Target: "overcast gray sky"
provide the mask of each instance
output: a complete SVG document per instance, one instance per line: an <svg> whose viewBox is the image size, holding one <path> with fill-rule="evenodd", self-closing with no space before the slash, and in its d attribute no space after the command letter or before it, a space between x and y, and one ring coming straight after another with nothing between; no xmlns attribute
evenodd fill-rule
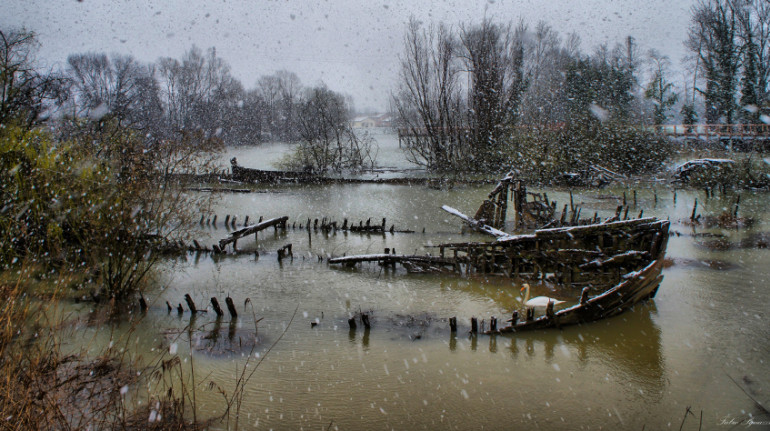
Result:
<svg viewBox="0 0 770 431"><path fill-rule="evenodd" d="M394 0L293 0L279 1L257 0L82 0L1 0L0 5L0 26L5 29L23 27L36 32L42 45L38 58L44 66L64 65L68 54L90 51L129 54L146 63L165 56L178 58L194 44L202 48L216 47L218 55L228 62L234 75L248 88L253 88L259 76L284 68L295 72L306 86L324 81L331 89L353 95L358 109L386 109L389 92L396 83L403 36L410 14L427 23L442 21L451 24L478 22L485 16L502 21L523 19L533 27L538 20L548 21L563 37L574 30L581 36L583 51L590 51L600 43L621 41L628 35L635 37L642 51L654 48L669 56L676 67L685 53L683 46L693 0L458 0L442 1Z"/></svg>

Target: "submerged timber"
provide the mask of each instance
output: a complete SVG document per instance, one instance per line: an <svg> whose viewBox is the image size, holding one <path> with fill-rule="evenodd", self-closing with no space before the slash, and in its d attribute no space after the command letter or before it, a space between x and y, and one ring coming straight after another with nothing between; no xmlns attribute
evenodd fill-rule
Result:
<svg viewBox="0 0 770 431"><path fill-rule="evenodd" d="M518 311L514 311L509 326L498 329L493 327L488 334L558 327L597 320L622 313L641 301L654 297L662 280L661 273L668 239L669 221L651 217L578 226L538 230L531 234L503 236L492 242L475 242L438 245L440 256L408 256L385 253L372 255L350 256L330 259L328 263L352 266L358 263L376 261L385 266L400 263L410 272L453 272L459 275L490 274L532 282L562 285L574 293L573 305L556 312L553 301L546 306L544 315L535 318L535 307L526 308L526 315L519 320Z"/></svg>
<svg viewBox="0 0 770 431"><path fill-rule="evenodd" d="M556 202L548 202L547 196L527 192L522 182L510 174L501 180L479 209L475 217L470 217L446 205L442 209L460 218L470 227L495 237L493 242L468 242L437 245L439 256L413 256L391 254L387 248L383 254L351 256L330 259L329 263L353 266L361 262L377 262L381 265L395 267L398 262L412 273L492 274L532 283L558 285L570 293L571 301L564 301L566 308L556 311L556 301L546 297L545 314L535 319L535 307L527 307L525 316L520 320L518 310L513 311L509 326L498 329L496 319L487 334L504 333L564 326L597 320L623 313L638 302L654 297L662 280L661 274L668 241L670 222L652 217L628 219L628 210L621 218L622 206L610 217L602 222L597 215L581 221L579 208L572 208L572 216L568 218L566 205L560 221L555 219ZM505 223L510 190L512 195L514 213L514 230L525 229L530 226L561 227L541 228L529 234L510 235L501 230ZM450 320L450 326L456 330L456 321Z"/></svg>

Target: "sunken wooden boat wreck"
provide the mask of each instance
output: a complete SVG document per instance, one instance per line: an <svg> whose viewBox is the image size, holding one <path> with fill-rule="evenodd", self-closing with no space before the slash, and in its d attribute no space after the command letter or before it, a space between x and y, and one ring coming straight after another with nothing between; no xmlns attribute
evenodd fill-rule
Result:
<svg viewBox="0 0 770 431"><path fill-rule="evenodd" d="M535 319L535 307L527 307L525 316L519 319L518 310L513 312L510 325L499 329L493 328L486 333L502 333L564 326L603 319L622 313L641 301L654 297L663 278L661 274L668 239L669 221L652 218L643 218L579 226L538 230L531 234L504 237L489 243L442 244L442 258L450 252L454 259L464 262L467 273L497 274L533 283L545 283L563 286L563 291L572 292L573 300L565 303L566 307L556 311L554 302L548 302L543 315Z"/></svg>
<svg viewBox="0 0 770 431"><path fill-rule="evenodd" d="M265 183L269 184L290 182L288 183L303 183L312 182L316 179L311 170L299 171L282 171L262 170L240 166L234 156L230 161L231 163L232 179L237 182L260 183Z"/></svg>
<svg viewBox="0 0 770 431"><path fill-rule="evenodd" d="M661 273L668 239L669 221L651 217L627 220L609 221L594 224L537 230L530 234L500 236L493 242L469 242L438 245L440 256L412 256L387 253L333 258L328 263L352 266L360 262L378 262L385 266L401 264L411 272L419 272L498 275L530 283L542 283L561 286L563 291L571 292L573 299L566 302L567 307L556 311L554 302L549 302L542 316L535 318L535 307L528 307L520 320L518 310L513 312L509 327L493 328L486 333L502 333L564 326L603 319L622 313L641 301L654 297L662 280Z"/></svg>

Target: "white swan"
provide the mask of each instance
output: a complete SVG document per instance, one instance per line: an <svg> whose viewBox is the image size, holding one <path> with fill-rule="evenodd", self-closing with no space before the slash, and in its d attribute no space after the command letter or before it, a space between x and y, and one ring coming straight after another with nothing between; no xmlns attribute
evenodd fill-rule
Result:
<svg viewBox="0 0 770 431"><path fill-rule="evenodd" d="M528 283L524 283L521 291L526 290L524 301L523 301L526 306L531 307L546 307L550 301L556 305L566 302L545 296L538 296L534 298L530 299L530 286Z"/></svg>

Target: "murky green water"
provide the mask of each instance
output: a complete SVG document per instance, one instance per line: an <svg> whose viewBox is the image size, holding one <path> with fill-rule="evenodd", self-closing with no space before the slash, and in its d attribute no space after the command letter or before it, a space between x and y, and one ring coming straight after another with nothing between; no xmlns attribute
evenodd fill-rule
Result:
<svg viewBox="0 0 770 431"><path fill-rule="evenodd" d="M287 215L293 223L321 217L379 222L416 232L377 235L309 233L298 229L276 234L272 229L239 241L239 247L260 253L213 259L205 254L167 263L160 287L146 295L153 305L132 336L132 351L152 359L173 345L179 356L194 363L199 412L209 416L223 412L222 396L206 387L212 380L231 393L236 376L247 363L251 368L287 329L246 386L240 425L242 429L357 429L678 429L689 405L696 416L688 416L683 429L698 429L702 410L703 429L722 429L731 418L767 421L747 393L767 406L770 396L768 309L770 305L770 250L753 248L713 251L701 245L711 239L679 222L689 217L695 196L703 213L714 214L732 206L735 194L704 201L703 192L678 192L675 206L672 192L662 184L575 191L575 201L584 203L583 214L611 215L625 189L630 203L633 189L639 190L636 211L673 220L668 255L673 259L656 298L621 316L588 325L508 336L469 338L469 317L507 316L520 305L519 289L506 279L407 274L403 269L390 270L371 264L348 270L330 267L318 257L380 252L387 246L401 253L437 253L425 245L482 238L460 234L460 223L439 209L445 204L472 214L491 188L487 186L457 186L449 190L390 185L280 186L257 187L259 193L222 195L218 208L220 228L204 228L198 239L208 245L228 234L220 224L225 214L269 218ZM232 296L241 315L231 327L229 316L217 324L212 312L198 315L192 323L190 314L166 313L165 300L177 305L188 292L202 308L212 296ZM708 230L734 241L767 230L768 193L741 193L741 214L760 219L753 229L739 231ZM372 331L349 331L347 319L360 310L372 312ZM81 337L98 339L90 345L106 344L109 334L86 329ZM294 259L278 262L276 249L293 243ZM451 336L446 319L457 315L460 326L457 336ZM570 201L565 190L546 190L560 204ZM259 150L238 156L244 166L248 157L259 160ZM254 319L259 319L257 339L254 344ZM190 340L186 327L195 328Z"/></svg>

